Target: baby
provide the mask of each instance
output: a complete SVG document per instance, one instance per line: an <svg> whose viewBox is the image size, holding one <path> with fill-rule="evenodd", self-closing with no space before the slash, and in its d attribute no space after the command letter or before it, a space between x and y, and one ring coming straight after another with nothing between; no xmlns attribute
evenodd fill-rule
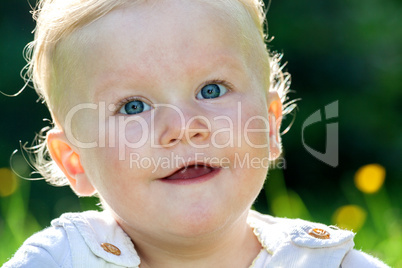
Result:
<svg viewBox="0 0 402 268"><path fill-rule="evenodd" d="M190 267L318 267L388 267L378 260L353 248L353 233L316 223L266 216L250 210L264 183L270 161L274 161L281 153L280 126L282 115L293 107L285 102L289 79L280 72L278 56L268 52L265 45L264 14L260 0L130 0L43 0L38 6L35 38L30 47L32 53L28 72L38 93L47 102L55 127L47 132L46 140L38 150L38 169L49 182L56 185L69 184L78 196L99 196L104 212L67 213L52 221L52 226L30 237L4 267ZM49 152L53 161L45 161Z"/></svg>

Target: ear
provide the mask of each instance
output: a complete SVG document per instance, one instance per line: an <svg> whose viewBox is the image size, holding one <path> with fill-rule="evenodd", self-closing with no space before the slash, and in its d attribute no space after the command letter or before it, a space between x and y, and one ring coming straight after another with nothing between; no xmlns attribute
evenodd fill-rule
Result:
<svg viewBox="0 0 402 268"><path fill-rule="evenodd" d="M281 140L280 135L280 129L282 118L282 103L280 97L276 91L268 91L267 101L269 109L268 108L269 128L269 138L270 146L269 144L270 149L269 156L270 160L273 161L279 157L282 152Z"/></svg>
<svg viewBox="0 0 402 268"><path fill-rule="evenodd" d="M52 158L63 172L69 181L72 188L78 195L83 196L92 196L96 191L92 184L88 179L80 161L80 157L78 153L72 149L63 131L57 130L52 130L47 133L47 143L48 149Z"/></svg>

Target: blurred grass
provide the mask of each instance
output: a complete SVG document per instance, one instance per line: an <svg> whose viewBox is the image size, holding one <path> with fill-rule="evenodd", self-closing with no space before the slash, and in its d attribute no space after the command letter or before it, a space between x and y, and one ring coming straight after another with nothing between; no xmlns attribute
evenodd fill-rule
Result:
<svg viewBox="0 0 402 268"><path fill-rule="evenodd" d="M30 183L26 182L21 182L15 192L11 196L1 198L1 215L5 215L0 220L0 239L1 243L0 252L0 263L2 263L13 254L18 247L23 243L25 239L34 233L42 229L34 217L28 211L28 205Z"/></svg>

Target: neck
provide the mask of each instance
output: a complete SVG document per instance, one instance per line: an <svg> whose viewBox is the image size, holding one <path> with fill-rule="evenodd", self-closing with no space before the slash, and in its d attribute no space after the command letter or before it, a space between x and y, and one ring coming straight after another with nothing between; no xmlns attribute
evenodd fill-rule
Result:
<svg viewBox="0 0 402 268"><path fill-rule="evenodd" d="M261 245L246 222L247 213L246 215L227 228L223 228L211 234L189 238L180 238L164 240L162 239L151 239L140 234L136 234L130 237L135 237L135 247L141 259L141 268L145 268L150 267L154 268L187 267L195 268L202 267L249 267L254 259L261 250Z"/></svg>

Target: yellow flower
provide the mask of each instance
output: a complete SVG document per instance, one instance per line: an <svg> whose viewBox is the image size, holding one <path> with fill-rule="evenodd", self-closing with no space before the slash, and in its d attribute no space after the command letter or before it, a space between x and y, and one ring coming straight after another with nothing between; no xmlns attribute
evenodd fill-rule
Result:
<svg viewBox="0 0 402 268"><path fill-rule="evenodd" d="M0 168L0 197L5 197L10 195L14 193L17 188L17 180L15 175L14 174L10 169L6 168Z"/></svg>
<svg viewBox="0 0 402 268"><path fill-rule="evenodd" d="M356 232L362 227L366 219L367 213L360 207L356 205L345 205L347 206L343 206L336 210L334 214L332 219L335 224L336 225L341 228L344 229L352 230Z"/></svg>
<svg viewBox="0 0 402 268"><path fill-rule="evenodd" d="M356 187L361 191L365 193L371 194L377 192L382 186L384 182L386 172L384 167L378 164L369 164L362 167L356 172L354 180L355 182Z"/></svg>

